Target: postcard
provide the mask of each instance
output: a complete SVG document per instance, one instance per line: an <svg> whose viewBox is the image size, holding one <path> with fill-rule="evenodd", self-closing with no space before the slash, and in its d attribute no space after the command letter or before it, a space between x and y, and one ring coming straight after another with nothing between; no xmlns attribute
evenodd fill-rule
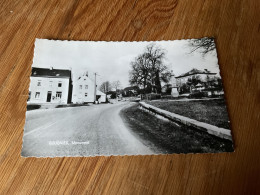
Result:
<svg viewBox="0 0 260 195"><path fill-rule="evenodd" d="M234 151L229 119L224 96L224 92L219 67L215 42L214 38L205 37L198 39L179 40L169 41L136 42L76 41L67 41L40 39L36 39L28 93L26 117L21 155L25 157L75 157L125 155L148 155L182 153L211 153L230 152Z"/></svg>

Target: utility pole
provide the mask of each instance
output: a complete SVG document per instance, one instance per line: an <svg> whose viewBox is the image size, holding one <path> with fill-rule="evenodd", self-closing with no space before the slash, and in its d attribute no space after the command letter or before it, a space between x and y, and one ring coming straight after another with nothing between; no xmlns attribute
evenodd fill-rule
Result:
<svg viewBox="0 0 260 195"><path fill-rule="evenodd" d="M94 76L95 74L94 87L94 103L96 103L96 77L97 73L95 71Z"/></svg>

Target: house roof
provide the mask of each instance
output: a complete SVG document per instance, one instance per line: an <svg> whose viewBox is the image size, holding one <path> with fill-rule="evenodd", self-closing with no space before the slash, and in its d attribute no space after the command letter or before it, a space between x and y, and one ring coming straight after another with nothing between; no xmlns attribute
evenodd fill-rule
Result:
<svg viewBox="0 0 260 195"><path fill-rule="evenodd" d="M199 83L196 85L194 86L198 87L201 87L203 85Z"/></svg>
<svg viewBox="0 0 260 195"><path fill-rule="evenodd" d="M124 88L125 91L132 90L139 90L139 87L137 86L132 86Z"/></svg>
<svg viewBox="0 0 260 195"><path fill-rule="evenodd" d="M201 70L195 69L193 69L188 72L180 75L174 78L179 78L188 76L198 74L203 74L214 75L217 73L213 73L207 70L208 69Z"/></svg>
<svg viewBox="0 0 260 195"><path fill-rule="evenodd" d="M31 76L34 77L48 77L65 78L70 78L71 76L71 70L58 69L54 69L40 68L32 67L32 71Z"/></svg>
<svg viewBox="0 0 260 195"><path fill-rule="evenodd" d="M99 90L97 90L96 93L96 95L105 95L103 96L107 95Z"/></svg>
<svg viewBox="0 0 260 195"><path fill-rule="evenodd" d="M79 76L76 80L77 81L84 80L88 80L92 82L93 82L93 86L94 84L93 78L92 80L88 75L81 75L83 76Z"/></svg>

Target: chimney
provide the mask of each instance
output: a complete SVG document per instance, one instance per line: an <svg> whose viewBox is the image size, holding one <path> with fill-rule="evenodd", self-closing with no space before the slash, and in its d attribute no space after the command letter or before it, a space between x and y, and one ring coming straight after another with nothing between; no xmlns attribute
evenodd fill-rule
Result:
<svg viewBox="0 0 260 195"><path fill-rule="evenodd" d="M206 73L207 71L208 73L208 69L204 69Z"/></svg>
<svg viewBox="0 0 260 195"><path fill-rule="evenodd" d="M53 68L54 67L50 66L50 70L53 70Z"/></svg>

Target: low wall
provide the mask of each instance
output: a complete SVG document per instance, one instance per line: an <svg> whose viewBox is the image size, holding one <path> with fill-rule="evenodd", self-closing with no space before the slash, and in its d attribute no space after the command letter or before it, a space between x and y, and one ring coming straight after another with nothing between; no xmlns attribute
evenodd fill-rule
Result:
<svg viewBox="0 0 260 195"><path fill-rule="evenodd" d="M232 141L232 137L231 132L229 129L226 129L218 127L192 119L164 110L148 104L141 102L139 104L141 109L145 109L145 110L150 112L156 115L160 115L160 116L169 120L175 122L203 131L215 136L222 138L227 139Z"/></svg>

